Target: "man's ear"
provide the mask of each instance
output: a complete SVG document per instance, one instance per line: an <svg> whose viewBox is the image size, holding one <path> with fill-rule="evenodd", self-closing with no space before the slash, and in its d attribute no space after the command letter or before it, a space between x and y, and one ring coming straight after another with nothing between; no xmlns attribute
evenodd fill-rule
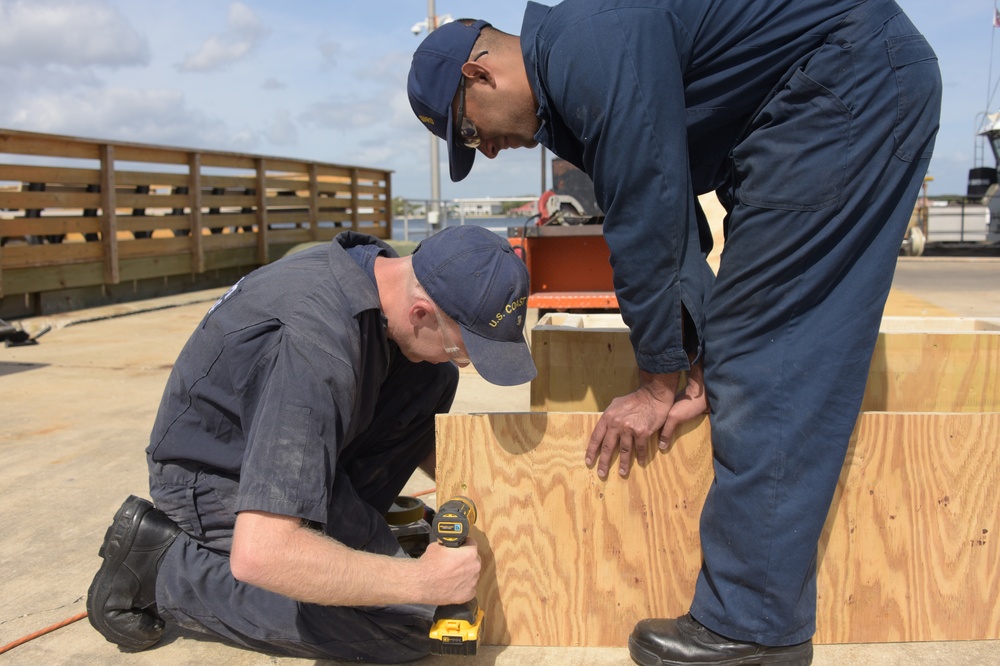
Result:
<svg viewBox="0 0 1000 666"><path fill-rule="evenodd" d="M466 61L461 68L463 75L467 78L475 80L481 80L493 86L494 76L493 71L480 61Z"/></svg>
<svg viewBox="0 0 1000 666"><path fill-rule="evenodd" d="M430 303L427 299L417 298L410 306L408 310L408 316L410 325L414 328L428 325L428 318L434 319Z"/></svg>

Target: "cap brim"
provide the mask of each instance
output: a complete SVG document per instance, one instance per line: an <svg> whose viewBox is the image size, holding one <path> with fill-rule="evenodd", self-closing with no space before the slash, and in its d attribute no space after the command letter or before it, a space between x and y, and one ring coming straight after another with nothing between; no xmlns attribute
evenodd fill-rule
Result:
<svg viewBox="0 0 1000 666"><path fill-rule="evenodd" d="M446 136L446 141L448 148L450 179L454 182L458 182L464 179L471 171L477 150L463 146L455 140L454 129L454 113L449 107Z"/></svg>
<svg viewBox="0 0 1000 666"><path fill-rule="evenodd" d="M526 340L522 337L516 341L499 341L478 336L462 325L462 339L471 361L479 375L492 384L503 386L511 386L523 384L530 381L536 377L537 371Z"/></svg>

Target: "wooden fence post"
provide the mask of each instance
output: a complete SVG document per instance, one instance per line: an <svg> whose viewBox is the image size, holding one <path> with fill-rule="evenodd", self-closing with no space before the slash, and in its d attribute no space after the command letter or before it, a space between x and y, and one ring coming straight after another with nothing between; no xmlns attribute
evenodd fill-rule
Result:
<svg viewBox="0 0 1000 666"><path fill-rule="evenodd" d="M189 156L188 166L189 170L190 224L192 262L192 266L195 272L200 274L205 272L205 256L202 229L201 199L202 195L200 174L201 166L201 154L193 151Z"/></svg>
<svg viewBox="0 0 1000 666"><path fill-rule="evenodd" d="M350 168L351 180L351 214L352 230L356 232L359 231L358 188L358 181L359 177L357 168Z"/></svg>
<svg viewBox="0 0 1000 666"><path fill-rule="evenodd" d="M317 165L314 163L310 163L308 172L309 178L309 211L310 239L314 242L319 240L318 235L318 220L319 216L318 195L318 186Z"/></svg>
<svg viewBox="0 0 1000 666"><path fill-rule="evenodd" d="M391 172L385 172L385 205L386 239L392 239L393 205L391 191Z"/></svg>
<svg viewBox="0 0 1000 666"><path fill-rule="evenodd" d="M267 197L266 166L263 158L255 159L256 167L257 213L258 234L257 239L257 246L258 262L262 265L269 263L268 240Z"/></svg>
<svg viewBox="0 0 1000 666"><path fill-rule="evenodd" d="M102 238L104 249L104 280L106 284L119 284L120 280L117 231L116 200L116 189L114 159L114 146L103 143L100 147L101 179L101 201L102 215L101 220Z"/></svg>

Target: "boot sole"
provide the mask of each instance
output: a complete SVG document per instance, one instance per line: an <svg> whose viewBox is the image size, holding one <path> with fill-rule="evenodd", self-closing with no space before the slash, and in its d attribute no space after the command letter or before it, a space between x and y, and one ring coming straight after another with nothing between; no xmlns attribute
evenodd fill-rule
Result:
<svg viewBox="0 0 1000 666"><path fill-rule="evenodd" d="M121 633L113 625L108 623L104 611L111 593L112 583L127 554L130 552L143 517L151 508L145 501L131 494L119 509L107 530L102 544L98 552L103 562L88 591L87 602L88 619L93 627L109 641L117 644L127 650L140 651L150 647L155 641L137 641L134 637Z"/></svg>
<svg viewBox="0 0 1000 666"><path fill-rule="evenodd" d="M680 662L666 660L638 643L630 636L628 643L630 656L635 663L641 666L811 666L813 657L812 645L792 646L785 651L760 655L749 655L738 657L725 658L720 660L692 662Z"/></svg>

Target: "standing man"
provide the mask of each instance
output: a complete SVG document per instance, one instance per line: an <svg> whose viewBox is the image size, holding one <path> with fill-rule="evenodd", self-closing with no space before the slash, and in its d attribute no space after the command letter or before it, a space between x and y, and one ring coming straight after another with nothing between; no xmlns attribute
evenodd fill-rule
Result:
<svg viewBox="0 0 1000 666"><path fill-rule="evenodd" d="M107 639L130 651L146 649L160 640L166 622L264 652L303 657L391 663L410 661L428 654L435 605L465 602L474 597L481 564L475 544L452 550L432 543L418 560L405 556L383 517L418 465L434 475L434 415L449 410L459 381L456 367L473 363L482 378L498 385L527 383L536 373L523 334L528 285L527 269L505 240L479 226L449 228L423 241L411 256L400 257L381 240L352 232L259 269L240 281L211 308L180 354L169 379L147 448L152 504L131 496L117 513L99 552L104 561L90 588L87 603L90 621Z"/></svg>
<svg viewBox="0 0 1000 666"><path fill-rule="evenodd" d="M461 20L431 32L414 56L407 85L412 108L425 126L447 142L453 181L468 175L477 150L492 159L503 149L542 144L591 175L602 210L616 293L640 369L640 389L613 401L598 423L584 456L603 478L617 455L619 474L626 476L633 461L647 462L647 439L659 431L659 448L668 448L675 426L710 409L715 476L700 519L703 563L688 616L640 621L628 641L633 659L642 664L810 664L815 627L817 546L861 403L871 356L900 244L929 161L938 124L941 84L935 53L893 0L567 0L553 7L528 2L520 37L499 32L484 21ZM715 191L726 210L725 245L717 277L705 264L712 237L695 195ZM680 371L688 371L688 383L677 397Z"/></svg>

